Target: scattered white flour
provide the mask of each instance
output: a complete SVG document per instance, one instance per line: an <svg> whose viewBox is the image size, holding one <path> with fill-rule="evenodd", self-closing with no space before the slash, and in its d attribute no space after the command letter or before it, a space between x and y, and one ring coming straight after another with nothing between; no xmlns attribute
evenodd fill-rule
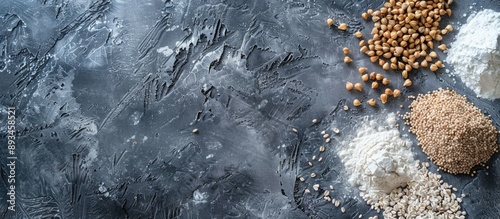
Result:
<svg viewBox="0 0 500 219"><path fill-rule="evenodd" d="M473 90L479 98L493 99L500 98L500 13L489 9L485 9L469 17L467 23L461 27L455 41L451 44L446 61L454 66L454 74L459 76L466 86Z"/></svg>
<svg viewBox="0 0 500 219"><path fill-rule="evenodd" d="M359 186L359 189L376 200L384 195L389 193L394 189L405 185L413 179L417 172L415 165L415 161L410 150L411 142L401 138L399 130L395 127L396 123L396 117L394 113L390 113L378 118L385 118L385 121L378 121L369 117L365 117L362 122L355 137L348 142L343 142L343 148L339 151L339 155L349 175L349 181L352 186Z"/></svg>

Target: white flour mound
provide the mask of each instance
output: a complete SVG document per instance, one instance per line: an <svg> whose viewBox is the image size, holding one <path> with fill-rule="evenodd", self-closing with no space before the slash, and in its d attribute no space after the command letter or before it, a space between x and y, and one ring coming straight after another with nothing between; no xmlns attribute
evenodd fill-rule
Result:
<svg viewBox="0 0 500 219"><path fill-rule="evenodd" d="M470 16L466 24L461 27L455 41L451 45L445 62L454 65L454 74L459 76L466 86L473 90L479 98L493 99L500 98L500 13L487 9Z"/></svg>
<svg viewBox="0 0 500 219"><path fill-rule="evenodd" d="M365 117L356 135L351 141L343 143L343 148L339 151L339 155L349 175L349 181L352 186L358 186L361 191L377 199L390 192L394 189L405 185L414 179L417 174L417 170L415 166L415 161L410 150L411 141L401 139L399 130L395 127L396 123L396 115L393 113L383 115L379 118L386 118L386 122L382 122Z"/></svg>

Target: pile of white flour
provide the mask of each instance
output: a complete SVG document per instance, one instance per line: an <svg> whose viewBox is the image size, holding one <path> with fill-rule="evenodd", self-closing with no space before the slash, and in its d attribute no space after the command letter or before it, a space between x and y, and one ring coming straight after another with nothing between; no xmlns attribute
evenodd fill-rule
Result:
<svg viewBox="0 0 500 219"><path fill-rule="evenodd" d="M405 186L408 182L412 181L417 174L417 170L415 166L415 161L410 150L411 142L401 138L399 130L395 127L396 123L396 117L394 113L391 113L378 118L386 118L386 121L378 121L366 116L362 121L361 126L357 128L358 132L352 140L343 143L343 148L339 151L339 155L349 175L349 181L352 186L359 186L359 189L376 200L384 195L389 193L394 189L401 186Z"/></svg>
<svg viewBox="0 0 500 219"><path fill-rule="evenodd" d="M446 62L454 66L454 74L459 76L466 86L473 90L479 98L493 99L500 98L500 13L487 9L470 16L466 24L461 27L459 33L457 34L455 42L452 43L447 55Z"/></svg>

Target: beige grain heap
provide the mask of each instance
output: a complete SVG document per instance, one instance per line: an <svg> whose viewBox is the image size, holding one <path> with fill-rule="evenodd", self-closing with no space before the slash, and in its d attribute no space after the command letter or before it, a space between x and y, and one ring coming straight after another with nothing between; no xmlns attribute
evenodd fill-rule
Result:
<svg viewBox="0 0 500 219"><path fill-rule="evenodd" d="M384 196L377 200L372 199L369 195L362 195L363 199L374 208L377 212L383 209L384 218L450 218L465 219L466 211L461 211L462 195L459 198L455 193L457 189L443 181L440 175L432 173L428 171L429 163L422 163L422 165L417 164L418 172L416 180L409 183L407 187L394 189L391 193Z"/></svg>
<svg viewBox="0 0 500 219"><path fill-rule="evenodd" d="M431 71L435 71L439 68L443 67L443 63L438 59L437 54L434 50L434 43L442 40L442 36L452 30L453 28L449 25L444 28L439 27L442 16L446 15L451 16L451 10L448 5L453 1L435 0L430 1L404 0L391 0L385 3L383 7L375 11L371 9L361 15L365 20L370 19L374 22L374 26L371 32L372 38L366 41L361 39L360 46L360 51L368 55L372 62L376 62L386 70L392 69L397 70L403 70L402 75L406 79L410 70L428 66ZM442 45L436 47L445 51L446 45Z"/></svg>
<svg viewBox="0 0 500 219"><path fill-rule="evenodd" d="M441 169L454 174L470 174L473 167L480 164L487 162L494 153L498 152L497 135L497 131L491 120L487 117L477 108L471 103L467 102L466 97L458 94L455 91L440 89L424 95L420 94L410 105L411 112L407 113L404 117L411 127L410 132L415 134L424 153Z"/></svg>

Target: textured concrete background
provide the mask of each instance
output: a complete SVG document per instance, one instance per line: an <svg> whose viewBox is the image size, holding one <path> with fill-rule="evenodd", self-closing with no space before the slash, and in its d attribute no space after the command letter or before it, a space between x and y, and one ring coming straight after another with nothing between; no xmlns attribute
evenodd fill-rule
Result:
<svg viewBox="0 0 500 219"><path fill-rule="evenodd" d="M211 1L195 0L177 1L75 0L0 0L0 84L1 152L6 154L7 106L16 106L18 136L17 193L17 210L14 214L1 203L0 218L349 218L376 214L358 197L356 189L348 187L345 172L333 148L352 132L358 117L385 111L394 112L409 104L409 99L401 98L374 109L367 106L355 109L350 102L355 98L365 100L379 96L378 92L368 89L362 93L345 92L345 80L358 81L357 66L366 66L371 71L383 72L381 68L373 65L365 55L359 52L358 41L351 34L360 29L367 35L372 24L361 19L360 14L368 8L379 8L384 2L380 0L296 1ZM463 205L470 218L500 218L500 171L498 155L494 155L490 170L479 170L476 177L443 174L443 179L467 195ZM407 90L401 87L403 81L398 72L387 73L393 84L407 95L414 95L443 87L450 87L465 95L492 118L498 128L500 121L500 102L475 98L472 91L463 87L461 82L441 69L437 74L422 69L411 75L415 85ZM462 24L472 12L486 7L500 12L500 4L497 0L484 1L457 1L452 5L453 15L441 23L454 25L455 31L444 36L443 42L449 45ZM337 126L341 131L327 147L322 163L310 167L306 164L322 142L319 131ZM319 194L304 195L303 190L317 183L325 187L331 184L336 188L331 197L341 200L347 212L343 214ZM1 168L0 203L6 202L7 159L3 155L0 160ZM328 16L351 27L346 32L328 28L325 22ZM351 47L354 62L348 65L343 62L342 47ZM318 174L317 178L298 183L297 177L308 176L313 172ZM426 159L415 143L413 150L417 159ZM346 102L351 108L348 112L340 109ZM321 121L314 126L310 122L315 118ZM402 132L407 133L408 127L401 125ZM190 133L195 128L199 128L199 134ZM297 128L298 134L291 132L292 127ZM446 54L438 53L443 60Z"/></svg>

